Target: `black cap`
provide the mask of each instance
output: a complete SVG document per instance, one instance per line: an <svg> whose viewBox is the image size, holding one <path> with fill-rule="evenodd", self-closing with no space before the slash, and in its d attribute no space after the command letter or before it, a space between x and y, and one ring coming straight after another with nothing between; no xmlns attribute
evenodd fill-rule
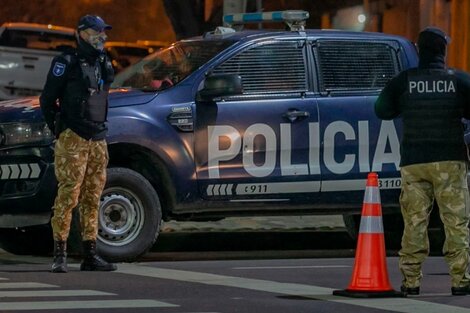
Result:
<svg viewBox="0 0 470 313"><path fill-rule="evenodd" d="M450 37L442 30L440 28L434 27L427 27L421 31L419 35L419 39L420 38L424 36L431 36L438 37L442 39L443 39L445 44L449 44L451 41Z"/></svg>
<svg viewBox="0 0 470 313"><path fill-rule="evenodd" d="M428 27L424 29L419 33L418 42L418 46L419 50L420 58L425 54L440 55L444 55L445 57L446 51L446 46L450 43L450 39L445 32L440 29L436 27Z"/></svg>
<svg viewBox="0 0 470 313"><path fill-rule="evenodd" d="M82 17L81 17L78 23L77 30L80 31L85 30L89 28L99 32L106 30L112 29L112 27L104 22L104 21L101 17L94 15L86 15Z"/></svg>

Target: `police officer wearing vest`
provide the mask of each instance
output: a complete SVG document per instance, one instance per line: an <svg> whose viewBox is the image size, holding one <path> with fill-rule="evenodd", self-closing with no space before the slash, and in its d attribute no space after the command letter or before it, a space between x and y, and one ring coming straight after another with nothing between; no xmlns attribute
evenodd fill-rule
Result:
<svg viewBox="0 0 470 313"><path fill-rule="evenodd" d="M402 117L403 133L401 140L401 167L402 187L400 202L404 223L404 229L399 256L399 267L403 277L401 289L404 294L419 295L422 275L422 265L429 252L429 242L427 228L433 201L436 200L445 230L446 239L443 248L444 258L448 264L451 278L451 295L470 295L469 254L469 195L466 178L468 157L464 137L462 118L470 118L470 74L447 68L445 60L447 46L449 39L443 31L434 27L429 27L420 32L418 40L419 66L402 72L388 83L381 93L375 104L375 112L379 118L387 120Z"/></svg>
<svg viewBox="0 0 470 313"><path fill-rule="evenodd" d="M66 244L69 233L73 209L79 204L84 257L80 267L81 271L116 271L116 266L107 262L97 255L96 246L100 197L106 181L106 169L108 161L108 154L105 139L107 131L106 121L108 106L107 97L114 74L111 63L104 51L104 44L107 38L105 31L111 29L99 16L85 15L79 21L76 33L77 47L53 59L40 100L40 105L48 127L53 131L57 139L55 146L55 173L58 183L58 192L54 203L53 214L51 221L54 240L54 259L51 272L60 273L67 272L66 253Z"/></svg>

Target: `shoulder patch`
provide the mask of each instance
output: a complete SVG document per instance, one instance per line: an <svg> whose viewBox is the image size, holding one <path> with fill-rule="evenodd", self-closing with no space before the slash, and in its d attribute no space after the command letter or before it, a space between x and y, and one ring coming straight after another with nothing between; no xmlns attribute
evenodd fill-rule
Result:
<svg viewBox="0 0 470 313"><path fill-rule="evenodd" d="M54 65L53 69L52 71L54 76L59 77L63 75L65 71L66 65L66 64L58 62L57 61Z"/></svg>

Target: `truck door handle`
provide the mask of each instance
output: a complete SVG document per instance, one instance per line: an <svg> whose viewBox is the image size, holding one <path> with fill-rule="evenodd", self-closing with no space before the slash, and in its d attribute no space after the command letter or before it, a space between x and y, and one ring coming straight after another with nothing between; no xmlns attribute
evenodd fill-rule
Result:
<svg viewBox="0 0 470 313"><path fill-rule="evenodd" d="M302 119L310 116L310 113L306 111L299 111L296 109L290 109L282 116L292 122L296 121L298 119Z"/></svg>

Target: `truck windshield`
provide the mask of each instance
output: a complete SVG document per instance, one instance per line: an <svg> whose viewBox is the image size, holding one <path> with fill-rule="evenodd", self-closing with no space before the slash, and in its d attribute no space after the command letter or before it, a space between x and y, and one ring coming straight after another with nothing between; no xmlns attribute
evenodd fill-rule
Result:
<svg viewBox="0 0 470 313"><path fill-rule="evenodd" d="M223 41L196 41L178 42L167 48L160 50L137 63L129 67L117 75L112 86L114 88L134 88L149 91L157 91L169 88L177 84L234 42L225 40Z"/></svg>

